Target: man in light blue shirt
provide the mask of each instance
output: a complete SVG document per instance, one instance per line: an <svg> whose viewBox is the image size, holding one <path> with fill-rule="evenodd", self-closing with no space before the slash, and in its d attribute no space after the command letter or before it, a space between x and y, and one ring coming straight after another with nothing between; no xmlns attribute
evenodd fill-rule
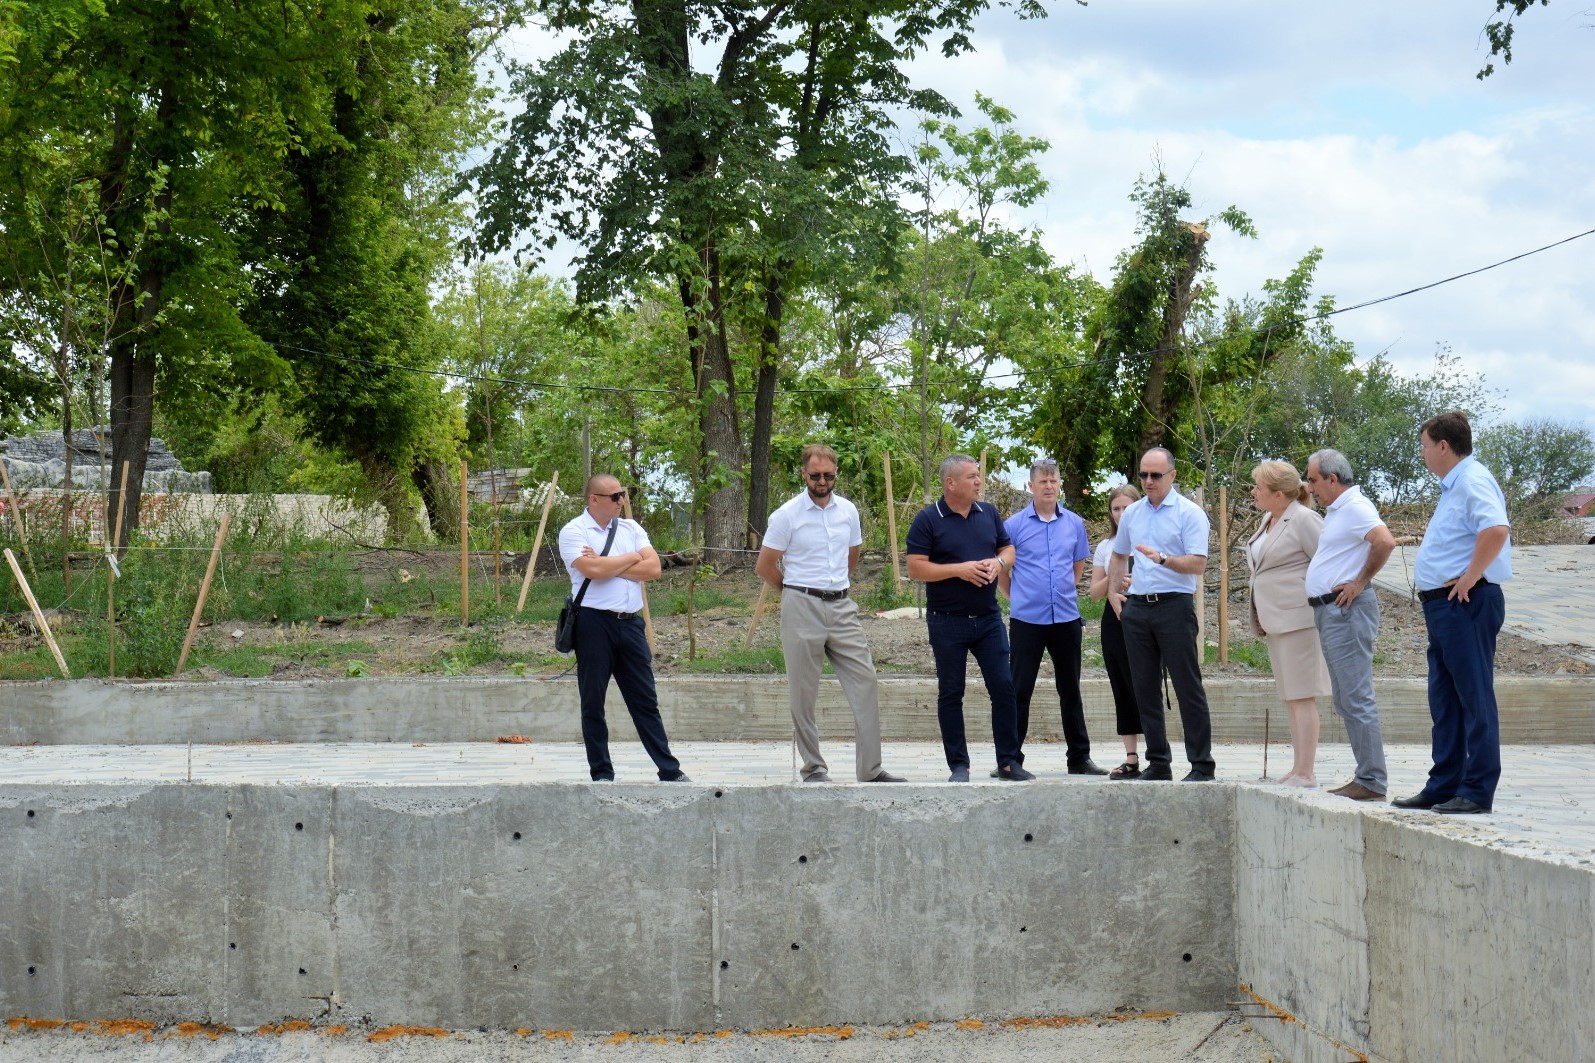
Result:
<svg viewBox="0 0 1595 1063"><path fill-rule="evenodd" d="M1010 669L1014 680L1020 748L1028 732L1030 704L1043 654L1051 654L1067 751L1066 759L1068 774L1106 775L1091 759L1080 688L1082 628L1077 585L1091 551L1084 520L1060 504L1061 484L1056 460L1048 458L1033 463L1030 476L1031 503L1004 522L1015 552L1012 569L999 572L998 585L1010 599Z"/></svg>
<svg viewBox="0 0 1595 1063"><path fill-rule="evenodd" d="M1498 709L1492 680L1497 637L1504 619L1504 596L1500 584L1511 578L1510 528L1504 495L1492 474L1472 457L1472 429L1465 413L1455 411L1431 417L1420 429L1420 449L1427 468L1441 481L1441 496L1419 547L1414 574L1428 634L1428 693L1432 724L1432 766L1426 786L1418 794L1391 802L1397 807L1453 814L1490 813L1501 770Z"/></svg>
<svg viewBox="0 0 1595 1063"><path fill-rule="evenodd" d="M1166 729L1161 677L1166 669L1180 709L1190 770L1183 781L1212 781L1215 776L1209 711L1200 669L1194 595L1206 564L1210 523L1204 510L1175 490L1176 469L1171 451L1157 446L1144 453L1138 471L1145 497L1125 509L1114 544L1108 583L1108 601L1122 621L1126 651L1146 741L1147 762L1139 781L1172 781L1172 756ZM1118 591L1132 556L1139 553L1128 594Z"/></svg>

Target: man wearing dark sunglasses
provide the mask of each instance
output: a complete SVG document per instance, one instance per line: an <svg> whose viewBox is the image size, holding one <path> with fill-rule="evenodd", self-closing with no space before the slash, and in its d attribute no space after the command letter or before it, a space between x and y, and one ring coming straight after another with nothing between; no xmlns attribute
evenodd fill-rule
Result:
<svg viewBox="0 0 1595 1063"><path fill-rule="evenodd" d="M1179 704L1190 771L1183 781L1212 781L1215 776L1209 712L1201 674L1194 595L1206 566L1210 523L1204 510L1175 490L1176 469L1171 451L1155 446L1142 456L1138 473L1145 496L1124 510L1114 542L1108 587L1120 588L1132 554L1140 554L1128 594L1110 589L1107 599L1122 621L1125 647L1146 743L1147 759L1140 781L1172 781L1172 755L1166 728L1161 676L1167 672Z"/></svg>
<svg viewBox="0 0 1595 1063"><path fill-rule="evenodd" d="M829 659L855 717L855 776L859 782L903 782L901 778L883 770L876 673L855 602L849 596L850 580L859 560L862 538L858 509L834 490L838 467L836 451L822 443L805 446L799 459L807 488L771 514L756 565L758 575L781 594L781 642L786 663L795 741L802 759L801 777L805 783L830 783L827 764L820 751L815 707L824 662Z"/></svg>
<svg viewBox="0 0 1595 1063"><path fill-rule="evenodd" d="M613 781L616 774L609 754L605 704L610 678L615 679L645 750L656 765L660 781L689 781L670 751L659 708L644 622L640 615L643 601L641 583L660 577L661 562L641 524L620 516L626 493L615 477L599 473L587 481L587 508L562 528L557 541L575 592L588 580L576 620L576 653L582 732L592 779L596 782Z"/></svg>

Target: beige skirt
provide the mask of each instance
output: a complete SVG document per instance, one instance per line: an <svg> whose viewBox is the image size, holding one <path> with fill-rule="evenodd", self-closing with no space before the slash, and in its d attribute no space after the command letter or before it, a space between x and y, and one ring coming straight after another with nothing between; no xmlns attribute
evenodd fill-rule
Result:
<svg viewBox="0 0 1595 1063"><path fill-rule="evenodd" d="M1282 700L1289 701L1303 698L1325 696L1332 692L1326 664L1322 654L1316 626L1293 631L1267 635L1266 641L1277 691Z"/></svg>

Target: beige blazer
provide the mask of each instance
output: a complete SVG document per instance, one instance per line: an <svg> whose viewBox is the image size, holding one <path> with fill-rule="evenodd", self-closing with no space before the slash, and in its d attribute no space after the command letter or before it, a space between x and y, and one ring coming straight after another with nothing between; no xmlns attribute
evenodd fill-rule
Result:
<svg viewBox="0 0 1595 1063"><path fill-rule="evenodd" d="M1246 555L1251 568L1251 624L1256 635L1274 634L1314 627L1313 610L1307 603L1305 579L1309 564L1317 549L1324 520L1317 512L1294 500L1282 515L1279 523L1263 544L1260 556L1253 562L1251 545L1262 536L1268 522L1267 514L1249 541Z"/></svg>

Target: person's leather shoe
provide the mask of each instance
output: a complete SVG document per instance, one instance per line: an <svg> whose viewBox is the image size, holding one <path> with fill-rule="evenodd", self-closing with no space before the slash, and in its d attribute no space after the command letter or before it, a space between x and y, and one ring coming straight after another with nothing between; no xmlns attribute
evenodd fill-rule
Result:
<svg viewBox="0 0 1595 1063"><path fill-rule="evenodd" d="M1107 770L1100 767L1089 758L1079 763L1068 766L1067 773L1071 775L1078 775L1099 776L1108 774Z"/></svg>
<svg viewBox="0 0 1595 1063"><path fill-rule="evenodd" d="M1149 765L1143 768L1136 781L1173 781L1172 770L1166 766Z"/></svg>
<svg viewBox="0 0 1595 1063"><path fill-rule="evenodd" d="M1180 781L1185 782L1213 782L1217 779L1214 774L1192 770Z"/></svg>
<svg viewBox="0 0 1595 1063"><path fill-rule="evenodd" d="M1386 795L1371 789L1354 780L1344 786L1328 792L1356 801L1386 801Z"/></svg>
<svg viewBox="0 0 1595 1063"><path fill-rule="evenodd" d="M1455 796L1449 800L1434 806L1432 811L1442 814L1486 814L1492 811L1491 807L1477 803L1467 797Z"/></svg>
<svg viewBox="0 0 1595 1063"><path fill-rule="evenodd" d="M1394 807L1406 809L1428 810L1446 802L1448 799L1431 794L1426 790L1410 797L1394 799L1391 803Z"/></svg>
<svg viewBox="0 0 1595 1063"><path fill-rule="evenodd" d="M903 777L895 776L883 770L874 777L865 781L875 783L900 783L908 781Z"/></svg>
<svg viewBox="0 0 1595 1063"><path fill-rule="evenodd" d="M1011 764L998 768L998 780L1019 782L1035 780L1036 776L1018 764Z"/></svg>
<svg viewBox="0 0 1595 1063"><path fill-rule="evenodd" d="M662 778L661 781L666 782L691 782L690 778L682 771L678 770L675 774L666 778Z"/></svg>
<svg viewBox="0 0 1595 1063"><path fill-rule="evenodd" d="M832 781L828 774L827 772L816 772L802 779L802 782L806 784L826 784Z"/></svg>
<svg viewBox="0 0 1595 1063"><path fill-rule="evenodd" d="M961 782L966 783L970 781L968 768L964 766L952 768L948 781L951 782Z"/></svg>

